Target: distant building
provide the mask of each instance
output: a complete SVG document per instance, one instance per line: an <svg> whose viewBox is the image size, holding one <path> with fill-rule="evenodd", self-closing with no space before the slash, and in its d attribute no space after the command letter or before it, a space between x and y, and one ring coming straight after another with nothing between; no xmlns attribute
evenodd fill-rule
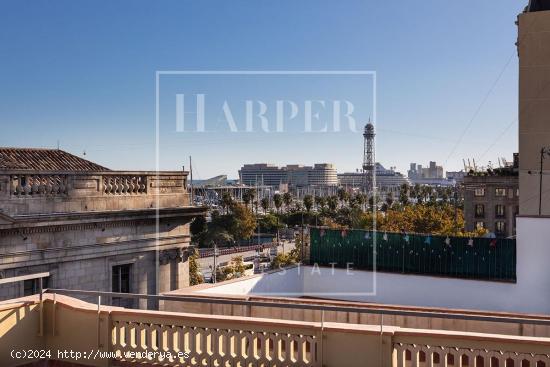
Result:
<svg viewBox="0 0 550 367"><path fill-rule="evenodd" d="M516 231L516 217L519 213L519 191L518 168L517 164L501 168L497 168L489 172L471 172L466 175L463 182L465 191L464 198L464 214L467 231L473 231L477 228L484 228L499 237L507 237L515 235Z"/></svg>
<svg viewBox="0 0 550 367"><path fill-rule="evenodd" d="M253 186L254 185L260 185L277 186L282 183L286 183L286 171L283 169L275 165L264 163L258 163L256 164L245 164L239 171L239 177L241 184Z"/></svg>
<svg viewBox="0 0 550 367"><path fill-rule="evenodd" d="M435 161L430 161L428 167L424 167L415 163L411 163L408 172L408 178L413 181L421 179L440 179L444 178L444 172L442 166L437 166Z"/></svg>
<svg viewBox="0 0 550 367"><path fill-rule="evenodd" d="M338 186L337 172L335 167L333 164L323 163L315 164L313 168L308 171L308 186Z"/></svg>
<svg viewBox="0 0 550 367"><path fill-rule="evenodd" d="M398 192L403 183L410 184L409 179L394 169L387 169L377 162L376 165L376 187L378 191L387 192ZM356 172L351 172L338 174L338 181L340 186L350 188L361 188L363 184L363 173L358 171Z"/></svg>
<svg viewBox="0 0 550 367"><path fill-rule="evenodd" d="M196 187L214 187L226 185L228 184L227 175L220 175L204 180L196 180L193 182L193 186Z"/></svg>
<svg viewBox="0 0 550 367"><path fill-rule="evenodd" d="M247 185L253 185L260 184L277 187L282 184L286 184L290 187L325 186L335 186L338 184L336 168L333 164L325 163L314 164L314 166L292 165L281 167L264 163L258 164L245 164L239 171L239 175L241 183Z"/></svg>

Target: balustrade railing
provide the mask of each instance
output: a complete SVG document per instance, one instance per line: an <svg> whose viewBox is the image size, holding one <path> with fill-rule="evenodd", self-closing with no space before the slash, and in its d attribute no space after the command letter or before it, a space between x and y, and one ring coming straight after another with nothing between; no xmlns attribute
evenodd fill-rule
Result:
<svg viewBox="0 0 550 367"><path fill-rule="evenodd" d="M175 323L165 323L159 324L120 320L113 320L113 324L111 349L120 361L158 364L159 363L173 365L184 364L188 366L256 366L260 367L277 366L319 366L317 355L318 341L315 335L306 335L287 332L262 331L220 326L216 327L193 326ZM157 350L164 353L150 353Z"/></svg>
<svg viewBox="0 0 550 367"><path fill-rule="evenodd" d="M525 353L502 350L494 350L431 345L415 344L395 343L393 348L397 358L393 367L419 367L423 366L430 367L457 366L461 367L472 366L485 366L490 367L494 366L505 367L548 367L550 364L550 355L546 354Z"/></svg>
<svg viewBox="0 0 550 367"><path fill-rule="evenodd" d="M22 174L18 175L12 175L10 178L11 193L16 196L51 196L66 195L68 192L68 175L62 174Z"/></svg>
<svg viewBox="0 0 550 367"><path fill-rule="evenodd" d="M110 195L117 195L140 194L147 194L147 176L131 175L103 175L103 181L104 193Z"/></svg>

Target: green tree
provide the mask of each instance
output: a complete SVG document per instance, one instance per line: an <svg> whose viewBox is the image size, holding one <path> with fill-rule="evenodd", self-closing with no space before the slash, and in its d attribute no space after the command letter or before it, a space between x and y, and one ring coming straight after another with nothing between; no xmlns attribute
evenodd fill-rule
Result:
<svg viewBox="0 0 550 367"><path fill-rule="evenodd" d="M393 204L394 201L393 194L394 193L390 192L386 195L386 203L388 208L391 208Z"/></svg>
<svg viewBox="0 0 550 367"><path fill-rule="evenodd" d="M292 196L289 192L285 192L283 195L283 199L282 197L287 213L293 200Z"/></svg>
<svg viewBox="0 0 550 367"><path fill-rule="evenodd" d="M313 206L313 197L310 195L305 195L303 199L303 204L305 208L308 213L310 212Z"/></svg>
<svg viewBox="0 0 550 367"><path fill-rule="evenodd" d="M192 237L192 241L195 242L199 242L200 239L204 234L207 230L207 224L205 216L199 216L194 218L190 225L190 230Z"/></svg>
<svg viewBox="0 0 550 367"><path fill-rule="evenodd" d="M197 249L193 249L193 253L192 254L189 258L189 275L190 279L189 281L191 286L199 284L204 283L204 278L200 271L198 263L199 253Z"/></svg>
<svg viewBox="0 0 550 367"><path fill-rule="evenodd" d="M326 200L324 197L320 196L315 196L315 204L317 208L317 209L322 211L326 205Z"/></svg>
<svg viewBox="0 0 550 367"><path fill-rule="evenodd" d="M338 206L338 197L334 196L329 196L327 200L327 205L329 209L331 212L335 212Z"/></svg>
<svg viewBox="0 0 550 367"><path fill-rule="evenodd" d="M409 201L409 196L410 188L408 184L407 183L403 183L400 188L399 195L399 202L400 202L402 206L404 206L408 205Z"/></svg>
<svg viewBox="0 0 550 367"><path fill-rule="evenodd" d="M225 214L227 214L233 202L233 198L231 196L229 192L223 192L222 195L220 204L224 210Z"/></svg>
<svg viewBox="0 0 550 367"><path fill-rule="evenodd" d="M269 198L265 197L261 199L261 206L264 211L264 213L268 213L267 212L270 206L270 203Z"/></svg>
<svg viewBox="0 0 550 367"><path fill-rule="evenodd" d="M256 219L252 212L245 206L235 202L232 206L232 217L231 230L230 232L235 239L247 239L251 237L254 233L256 226Z"/></svg>
<svg viewBox="0 0 550 367"><path fill-rule="evenodd" d="M340 201L341 205L344 205L349 199L349 193L343 188L339 188L337 192L337 196L339 201Z"/></svg>
<svg viewBox="0 0 550 367"><path fill-rule="evenodd" d="M276 209L279 214L280 212L280 207L281 209L283 202L282 197L279 193L275 193L273 197L273 201Z"/></svg>
<svg viewBox="0 0 550 367"><path fill-rule="evenodd" d="M247 189L243 194L243 201L247 207L251 204L256 194L256 190L254 189Z"/></svg>
<svg viewBox="0 0 550 367"><path fill-rule="evenodd" d="M362 209L365 203L366 199L364 194L360 192L357 192L353 198L354 205Z"/></svg>

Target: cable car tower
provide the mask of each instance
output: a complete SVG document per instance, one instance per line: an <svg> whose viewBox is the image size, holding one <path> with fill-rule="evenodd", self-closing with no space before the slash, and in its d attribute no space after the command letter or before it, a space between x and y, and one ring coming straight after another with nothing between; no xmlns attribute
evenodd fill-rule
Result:
<svg viewBox="0 0 550 367"><path fill-rule="evenodd" d="M364 139L363 170L363 189L365 194L368 195L371 193L374 187L376 170L375 165L375 160L374 143L375 133L374 126L371 122L369 117L369 122L365 126L363 135Z"/></svg>

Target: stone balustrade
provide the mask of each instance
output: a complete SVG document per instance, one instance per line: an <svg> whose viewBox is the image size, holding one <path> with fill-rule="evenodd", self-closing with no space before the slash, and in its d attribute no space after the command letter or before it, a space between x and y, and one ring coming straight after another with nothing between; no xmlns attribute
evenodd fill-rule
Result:
<svg viewBox="0 0 550 367"><path fill-rule="evenodd" d="M18 303L0 304L0 357L4 366L14 366L31 361L15 360L9 356L13 349L38 348L52 351L53 359L90 366L146 365L181 366L222 366L239 367L248 366L271 367L276 366L375 367L432 367L436 366L477 367L550 367L550 338L523 337L504 335L404 328L388 326L326 322L286 321L261 318L218 316L138 310L94 305L60 295L46 294L42 305L35 296ZM73 356L59 356L58 350L92 353L96 357L78 360Z"/></svg>
<svg viewBox="0 0 550 367"><path fill-rule="evenodd" d="M427 366L431 367L446 366L458 366L462 367L479 366L499 366L506 367L510 366L525 367L531 367L548 366L550 362L550 352L535 353L507 350L501 347L500 348L490 349L471 347L460 347L436 344L432 345L395 343L394 347L395 359L393 367L414 367Z"/></svg>
<svg viewBox="0 0 550 367"><path fill-rule="evenodd" d="M156 323L120 319L119 315L113 315L113 336L111 345L113 352L121 357L117 359L128 362L169 363L174 365L179 363L194 366L252 365L257 366L285 365L292 366L320 366L317 356L318 346L318 336L314 330L304 333L297 330L276 328L254 325L226 323L222 320L216 324L210 322L198 322L191 320L166 320ZM155 350L170 352L169 357L160 355L146 354Z"/></svg>
<svg viewBox="0 0 550 367"><path fill-rule="evenodd" d="M21 215L97 211L120 210L147 209L157 207L176 207L189 205L189 196L187 192L187 172L179 171L166 171L160 172L138 171L71 172L55 171L49 172L21 171L2 171L0 175L0 206L4 214L11 215Z"/></svg>
<svg viewBox="0 0 550 367"><path fill-rule="evenodd" d="M14 174L10 176L10 194L17 197L30 196L57 196L66 195L68 192L68 175L64 174Z"/></svg>
<svg viewBox="0 0 550 367"><path fill-rule="evenodd" d="M108 195L142 194L147 194L147 176L137 175L108 175L104 174L103 177L103 185L104 189L103 192Z"/></svg>

